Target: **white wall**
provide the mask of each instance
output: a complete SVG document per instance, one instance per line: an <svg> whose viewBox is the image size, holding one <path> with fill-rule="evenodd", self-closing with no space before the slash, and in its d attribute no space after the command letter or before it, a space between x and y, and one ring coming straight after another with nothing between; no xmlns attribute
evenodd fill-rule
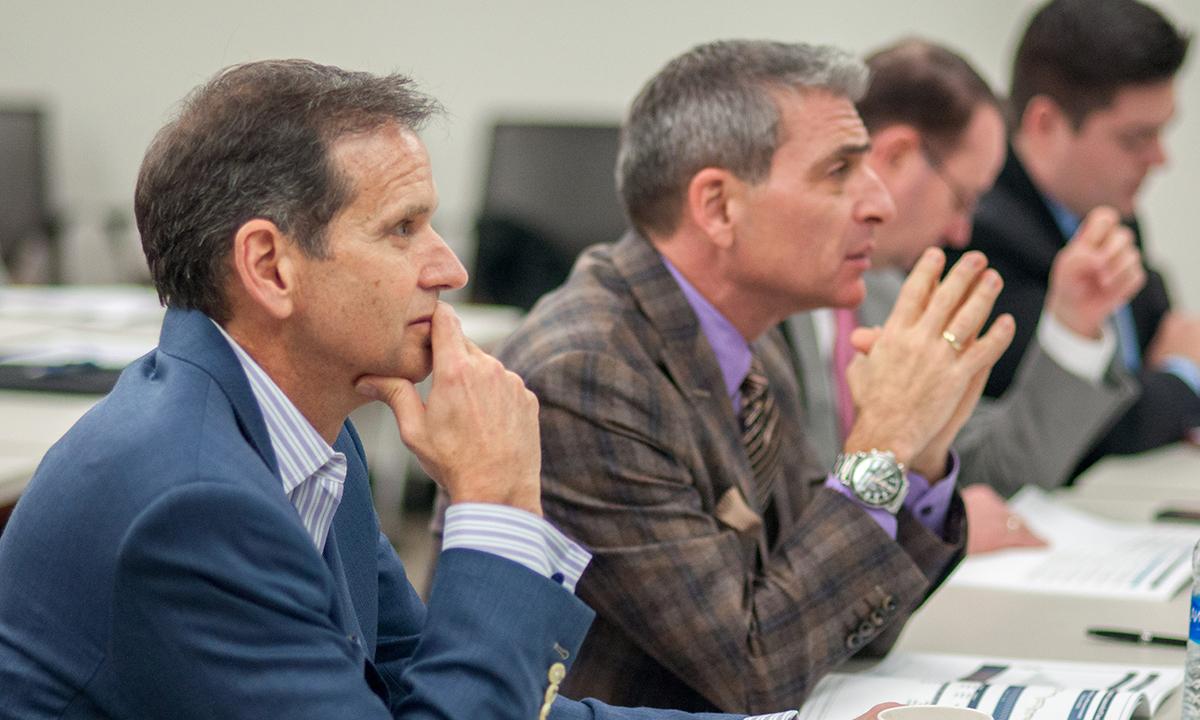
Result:
<svg viewBox="0 0 1200 720"><path fill-rule="evenodd" d="M106 214L115 209L130 215L132 188L144 148L177 102L191 88L225 65L265 57L304 57L357 69L408 72L451 110L450 118L425 132L442 194L439 227L457 249L469 255L469 224L479 200L489 123L498 115L617 120L642 83L670 57L699 42L722 37L765 37L835 44L863 52L903 35L918 34L949 44L968 55L1001 90L1007 85L1007 65L1019 32L1033 5L1029 0L790 0L744 0L738 4L711 0L612 0L590 3L562 0L404 2L399 0L345 0L341 2L253 2L249 0L113 0L109 2L0 0L0 100L27 99L46 102L51 111L51 165L54 201L71 224L69 269L77 278L107 280L116 274L98 230ZM1168 269L1177 296L1185 306L1200 310L1200 284L1190 278L1200 267L1200 246L1191 241L1200 179L1200 59L1193 57L1184 71L1180 89L1181 115L1169 138L1174 162L1151 182L1142 208L1156 260ZM1200 30L1200 1L1164 0L1160 4L1183 26Z"/></svg>

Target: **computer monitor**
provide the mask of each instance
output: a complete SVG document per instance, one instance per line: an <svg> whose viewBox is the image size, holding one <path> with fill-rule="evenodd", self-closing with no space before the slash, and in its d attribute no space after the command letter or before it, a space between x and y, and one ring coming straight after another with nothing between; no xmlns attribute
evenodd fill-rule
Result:
<svg viewBox="0 0 1200 720"><path fill-rule="evenodd" d="M46 164L44 138L44 113L36 107L0 106L0 261L11 276L19 272L28 253L40 253L44 259L43 277L27 279L50 280L56 270L49 244L48 210L46 195Z"/></svg>
<svg viewBox="0 0 1200 720"><path fill-rule="evenodd" d="M628 224L616 195L614 173L619 137L618 125L533 122L501 122L494 126L483 205L476 224L477 248L472 299L481 302L494 302L528 308L540 295L562 283L579 253L589 245L617 240Z"/></svg>

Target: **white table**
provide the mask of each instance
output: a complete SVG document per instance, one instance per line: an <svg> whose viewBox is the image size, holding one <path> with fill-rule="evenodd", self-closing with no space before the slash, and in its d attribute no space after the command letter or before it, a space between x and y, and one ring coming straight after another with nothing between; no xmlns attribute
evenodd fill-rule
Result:
<svg viewBox="0 0 1200 720"><path fill-rule="evenodd" d="M1190 594L1186 589L1167 602L1108 600L945 586L938 590L911 619L896 645L897 650L1141 664L1166 664L1182 666L1186 655L1183 649L1103 641L1086 636L1087 627L1115 627L1145 629L1172 635L1187 635ZM1075 487L1060 492L1060 496L1076 507L1120 520L1150 520L1157 509L1174 501L1187 500L1200 507L1200 449L1179 444L1137 457L1107 459L1086 473ZM1180 693L1175 693L1160 709L1155 718L1178 718L1180 711Z"/></svg>

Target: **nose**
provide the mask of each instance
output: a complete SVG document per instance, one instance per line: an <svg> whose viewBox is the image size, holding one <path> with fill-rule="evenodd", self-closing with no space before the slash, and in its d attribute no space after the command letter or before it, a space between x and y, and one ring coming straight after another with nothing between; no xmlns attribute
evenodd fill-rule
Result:
<svg viewBox="0 0 1200 720"><path fill-rule="evenodd" d="M1147 155L1147 161L1150 167L1156 167L1166 165L1168 158L1161 136L1156 136L1150 144Z"/></svg>
<svg viewBox="0 0 1200 720"><path fill-rule="evenodd" d="M855 206L855 220L862 223L875 224L887 222L893 219L896 214L896 208L892 196L882 181L870 166L864 162L864 180L861 194Z"/></svg>
<svg viewBox="0 0 1200 720"><path fill-rule="evenodd" d="M464 287L468 279L468 273L457 257L439 234L431 230L431 245L420 275L420 283L423 288L441 290L455 290Z"/></svg>

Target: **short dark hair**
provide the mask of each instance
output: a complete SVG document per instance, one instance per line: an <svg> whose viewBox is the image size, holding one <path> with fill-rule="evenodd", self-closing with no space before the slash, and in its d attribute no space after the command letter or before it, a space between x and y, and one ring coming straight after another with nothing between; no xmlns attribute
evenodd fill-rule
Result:
<svg viewBox="0 0 1200 720"><path fill-rule="evenodd" d="M329 158L330 147L342 136L372 131L393 122L416 132L441 106L415 89L412 79L401 75L377 76L299 60L271 60L232 66L189 94L176 118L159 131L143 159L135 193L135 215L148 265L161 301L168 306L200 310L219 322L229 319L226 286L233 237L240 226L253 218L270 219L311 257L326 257L325 227L356 191Z"/></svg>
<svg viewBox="0 0 1200 720"><path fill-rule="evenodd" d="M942 156L956 149L976 110L982 104L1000 109L1000 103L989 85L964 58L945 47L915 38L904 40L868 55L866 62L872 76L866 93L858 104L858 110L868 130L873 134L884 128L898 124L911 125L919 131L930 148Z"/></svg>
<svg viewBox="0 0 1200 720"><path fill-rule="evenodd" d="M738 40L714 42L696 47L672 60L645 85L633 103L622 129L617 164L617 187L630 220L638 230L668 233L678 225L684 188L697 171L712 166L725 168L750 183L766 178L779 140L779 111L772 91L821 88L857 101L866 86L866 70L861 61L836 48L779 42Z"/></svg>
<svg viewBox="0 0 1200 720"><path fill-rule="evenodd" d="M1190 44L1190 35L1179 30L1157 10L1137 0L1052 0L1034 14L1021 40L1014 60L1010 101L1013 127L1017 127L1031 99L1039 95L1047 96L1059 106L1078 130L1090 112L1109 106L1119 89L1132 85L1143 85L1172 79L1184 61Z"/></svg>

